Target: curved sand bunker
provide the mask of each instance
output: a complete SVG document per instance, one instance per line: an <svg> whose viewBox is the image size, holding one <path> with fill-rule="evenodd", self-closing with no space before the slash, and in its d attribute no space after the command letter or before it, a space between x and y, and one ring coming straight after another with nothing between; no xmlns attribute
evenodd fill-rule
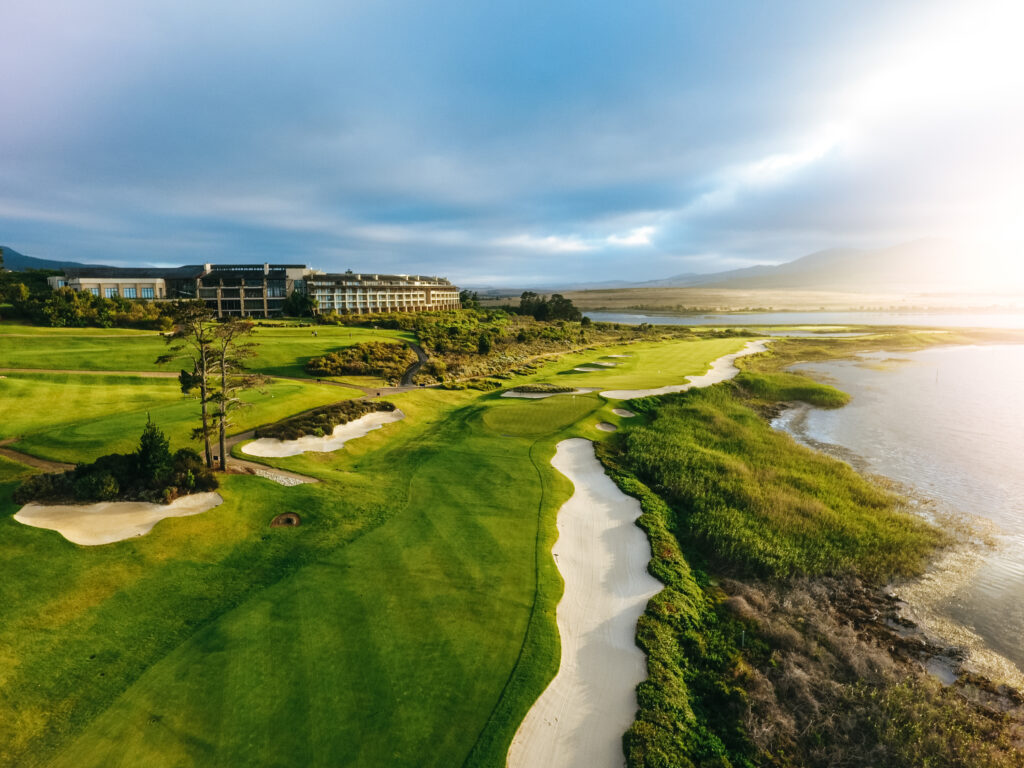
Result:
<svg viewBox="0 0 1024 768"><path fill-rule="evenodd" d="M587 394L595 391L599 388L577 388L570 391L562 392L518 392L511 390L502 393L501 397L508 398L537 399L541 399L561 395Z"/></svg>
<svg viewBox="0 0 1024 768"><path fill-rule="evenodd" d="M190 516L205 512L221 504L224 500L217 492L206 492L179 497L168 505L142 502L103 502L86 505L55 505L49 506L32 503L24 506L13 518L26 525L57 531L66 539L77 544L91 546L115 542L147 534L160 521L166 518Z"/></svg>
<svg viewBox="0 0 1024 768"><path fill-rule="evenodd" d="M280 458L294 456L306 452L331 452L342 448L346 442L362 437L374 430L382 428L385 424L395 422L405 418L405 414L400 409L389 412L380 411L368 414L350 422L336 426L331 435L320 437L308 435L297 439L284 441L274 438L262 438L243 445L240 451L250 455L269 458Z"/></svg>
<svg viewBox="0 0 1024 768"><path fill-rule="evenodd" d="M610 423L606 422L599 422L596 426L597 430L608 432L612 432L617 431L618 427Z"/></svg>
<svg viewBox="0 0 1024 768"><path fill-rule="evenodd" d="M691 388L710 386L732 378L740 372L735 365L735 360L740 357L764 351L769 340L755 340L747 343L743 349L738 352L718 358L713 362L709 371L701 376L688 377L687 383L678 385L671 385L658 388L633 390L614 390L604 391L600 393L603 397L620 400L658 395L684 391Z"/></svg>
<svg viewBox="0 0 1024 768"><path fill-rule="evenodd" d="M581 366L573 368L574 371L583 372L598 372L603 370L603 368L591 366Z"/></svg>
<svg viewBox="0 0 1024 768"><path fill-rule="evenodd" d="M636 416L636 414L629 410L621 408L613 408L612 411L614 414L624 418L631 418Z"/></svg>
<svg viewBox="0 0 1024 768"><path fill-rule="evenodd" d="M646 676L646 658L634 641L636 624L647 603L663 586L646 571L652 553L646 534L634 524L641 511L639 501L622 493L597 462L592 442L578 438L561 441L551 464L575 485L574 495L560 508L557 518L559 538L552 550L566 589L556 611L562 649L558 674L530 710L514 737L507 759L509 768L536 768L543 765L564 768L618 768L623 765L622 736L632 723L638 705L634 689Z"/></svg>

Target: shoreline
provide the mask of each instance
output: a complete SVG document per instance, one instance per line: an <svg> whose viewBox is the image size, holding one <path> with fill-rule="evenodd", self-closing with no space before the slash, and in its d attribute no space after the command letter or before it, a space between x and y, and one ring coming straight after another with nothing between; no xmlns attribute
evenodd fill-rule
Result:
<svg viewBox="0 0 1024 768"><path fill-rule="evenodd" d="M778 412L767 419L771 427L788 435L799 444L845 462L861 475L891 487L910 500L911 511L932 523L958 529L962 536L934 555L924 572L917 577L899 580L887 586L885 591L897 597L905 606L900 612L901 624L913 627L929 645L947 648L937 657L946 658L951 651L957 660L949 665L957 677L963 674L985 678L994 685L1005 684L1024 692L1024 671L1020 666L990 647L984 639L965 624L942 614L938 607L940 602L951 595L964 579L977 572L984 563L984 551L992 547L991 539L998 529L995 523L986 519L956 513L951 509L936 511L938 502L916 487L870 471L867 459L842 445L823 442L810 437L803 428L808 414L817 408L805 402L783 403ZM941 672L928 668L934 675L948 685Z"/></svg>

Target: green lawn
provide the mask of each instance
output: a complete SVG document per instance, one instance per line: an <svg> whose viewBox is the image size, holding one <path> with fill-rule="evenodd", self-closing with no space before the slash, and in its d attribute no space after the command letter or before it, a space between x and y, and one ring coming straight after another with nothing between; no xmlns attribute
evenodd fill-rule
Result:
<svg viewBox="0 0 1024 768"><path fill-rule="evenodd" d="M567 435L604 439L592 426L599 420L616 420L598 395L523 401L465 391L419 390L391 398L408 416L331 454L309 454L267 462L321 478L321 483L286 488L250 475L223 478L224 505L199 516L161 521L149 535L101 547L78 547L52 532L23 526L9 518L18 465L0 463L0 650L0 764L71 766L501 766L517 724L558 668L558 639L553 615L562 586L550 554L556 512L572 488L549 464L556 443ZM85 453L121 439L134 442L144 387L174 387L175 382L125 377L9 376L1 385L32 379L24 394L1 400L20 413L40 386L56 412L63 380L80 389L77 409L85 413L99 397L132 405L111 419L98 405L85 420L21 416L33 452L56 457ZM673 351L677 375L702 371L722 347L699 341L701 352ZM303 516L300 528L268 528L269 519L287 509ZM634 345L627 352L660 361L653 345ZM183 405L170 399L149 410L171 415ZM326 386L280 382L301 392L327 390ZM302 410L282 397L271 408ZM122 387L112 398L101 390Z"/></svg>
<svg viewBox="0 0 1024 768"><path fill-rule="evenodd" d="M624 389L657 387L685 383L685 377L706 372L712 359L741 350L747 339L726 338L693 341L677 340L654 343L642 343L619 346L565 356L547 366L539 373L515 379L514 384L538 381L547 381L561 385L607 389ZM615 363L614 367L590 372L576 372L575 367L596 367L596 362ZM608 355L624 354L630 357L608 357Z"/></svg>
<svg viewBox="0 0 1024 768"><path fill-rule="evenodd" d="M61 370L134 371L177 370L182 364L157 365L154 361L168 350L163 337L156 332L119 329L84 329L44 328L0 323L0 363L1 367ZM400 331L364 329L329 326L310 328L275 326L257 328L254 339L258 345L257 355L249 365L252 369L269 375L307 377L304 367L307 360L340 347L368 341L391 340L415 340L411 335Z"/></svg>
<svg viewBox="0 0 1024 768"><path fill-rule="evenodd" d="M12 447L51 460L73 462L92 460L103 454L133 451L148 415L167 433L175 447L199 447L189 437L198 420L199 407L196 399L181 394L176 380L113 375L25 374L17 373L0 380L0 401L4 407L5 418L0 423L0 438L20 437ZM360 395L357 390L321 384L279 380L271 383L264 392L254 391L244 393L244 399L253 405L237 411L231 432L239 432L317 406Z"/></svg>

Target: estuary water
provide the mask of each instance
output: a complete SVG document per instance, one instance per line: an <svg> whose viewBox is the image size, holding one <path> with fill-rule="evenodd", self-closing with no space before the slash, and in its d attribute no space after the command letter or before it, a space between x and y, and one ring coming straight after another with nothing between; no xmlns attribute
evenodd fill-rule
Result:
<svg viewBox="0 0 1024 768"><path fill-rule="evenodd" d="M983 548L979 558L939 593L931 610L966 628L992 650L1024 669L1024 396L1024 345L944 346L910 353L868 353L856 360L794 365L794 369L832 383L853 396L850 405L834 410L795 407L774 422L802 442L843 455L859 469L887 476L933 500L939 508L991 522L993 546Z"/></svg>
<svg viewBox="0 0 1024 768"><path fill-rule="evenodd" d="M914 312L874 312L866 311L832 312L828 311L792 312L710 313L687 315L665 315L623 312L586 311L584 314L596 322L607 322L634 325L645 323L671 325L709 325L732 326L783 325L893 325L937 327L1024 329L1024 312L960 313Z"/></svg>

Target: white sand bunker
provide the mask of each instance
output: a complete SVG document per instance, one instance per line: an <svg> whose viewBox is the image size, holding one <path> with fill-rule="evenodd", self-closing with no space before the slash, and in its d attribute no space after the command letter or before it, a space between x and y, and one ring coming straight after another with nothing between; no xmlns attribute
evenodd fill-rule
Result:
<svg viewBox="0 0 1024 768"><path fill-rule="evenodd" d="M624 354L612 354L604 356L607 358L628 358L632 357L632 355Z"/></svg>
<svg viewBox="0 0 1024 768"><path fill-rule="evenodd" d="M636 414L629 410L621 408L613 408L612 411L614 414L624 418L631 418L636 416Z"/></svg>
<svg viewBox="0 0 1024 768"><path fill-rule="evenodd" d="M761 352L765 350L769 340L757 340L748 342L744 348L738 352L718 358L713 362L709 371L701 376L688 377L687 383L678 385L671 385L658 388L633 390L614 390L604 391L600 393L603 397L610 399L627 399L652 396L677 392L685 391L691 388L710 386L731 379L739 373L734 361L740 357Z"/></svg>
<svg viewBox="0 0 1024 768"><path fill-rule="evenodd" d="M224 500L217 492L206 492L179 497L168 505L142 502L103 502L85 505L58 505L46 506L30 502L14 515L14 519L29 526L57 531L66 539L77 544L89 546L105 544L145 535L160 521L166 518L190 516L205 512L221 504Z"/></svg>
<svg viewBox="0 0 1024 768"><path fill-rule="evenodd" d="M509 768L536 768L543 765L564 768L618 768L623 765L622 736L633 721L638 706L634 687L646 677L646 658L634 641L637 621L647 603L663 586L646 571L651 552L647 536L634 524L641 511L639 501L622 493L597 462L592 442L578 438L560 441L551 464L574 484L575 492L556 515L559 537L552 551L566 588L557 608L557 623L561 639L561 661L556 677L531 708L516 734L506 759Z"/></svg>
<svg viewBox="0 0 1024 768"><path fill-rule="evenodd" d="M519 392L511 390L502 393L501 397L508 398L537 399L541 399L561 395L587 394L595 391L599 388L594 387L592 388L578 388L564 392Z"/></svg>
<svg viewBox="0 0 1024 768"><path fill-rule="evenodd" d="M573 368L574 371L585 372L597 372L603 370L603 369L599 367L589 366L581 366Z"/></svg>
<svg viewBox="0 0 1024 768"><path fill-rule="evenodd" d="M601 422L596 424L596 428L601 431L608 432L612 432L617 431L618 427L610 423L606 422Z"/></svg>
<svg viewBox="0 0 1024 768"><path fill-rule="evenodd" d="M605 367L614 367L618 365L617 363L601 361L593 362L593 365Z"/></svg>
<svg viewBox="0 0 1024 768"><path fill-rule="evenodd" d="M404 419L406 414L397 409L393 411L380 411L368 414L350 422L336 426L331 435L320 437L309 435L293 440L281 440L274 438L262 438L246 444L241 448L242 452L254 456L270 458L281 458L293 456L306 452L333 452L343 447L346 442L362 437L370 432L381 428L386 424Z"/></svg>

